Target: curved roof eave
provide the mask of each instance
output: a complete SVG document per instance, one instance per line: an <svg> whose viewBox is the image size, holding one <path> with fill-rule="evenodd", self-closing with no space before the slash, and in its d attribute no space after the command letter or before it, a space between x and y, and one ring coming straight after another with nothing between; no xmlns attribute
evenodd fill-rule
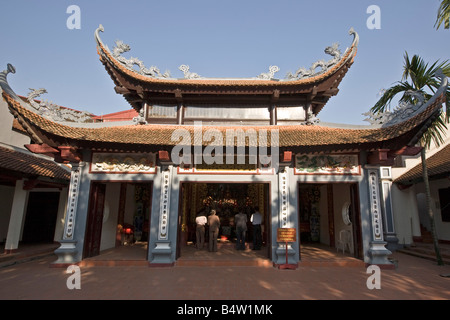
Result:
<svg viewBox="0 0 450 320"><path fill-rule="evenodd" d="M130 149L134 146L173 146L179 144L179 139L173 139L173 133L177 130L185 130L194 142L195 137L194 132L195 127L187 125L139 125L113 126L97 128L83 128L64 125L45 118L22 106L20 102L4 91L3 96L7 102L11 113L17 117L28 133L40 137L41 143L46 143L53 147L64 145L76 147L95 144L126 144ZM345 129L315 126L256 126L252 127L230 126L203 126L202 130L214 129L222 133L225 146L227 130L247 133L249 129L253 129L258 134L262 133L271 134L275 129L279 138L278 146L282 148L295 147L317 147L342 148L355 147L364 149L368 146L375 147L389 146L401 148L406 145L433 113L429 110L406 121L385 128L373 128L369 126L365 129ZM432 104L433 110L438 107L439 99ZM210 141L202 141L204 145L208 145Z"/></svg>
<svg viewBox="0 0 450 320"><path fill-rule="evenodd" d="M155 77L141 74L132 68L127 67L116 59L106 45L102 41L98 32L103 32L104 28L101 24L95 31L95 38L97 45L97 51L103 63L107 63L122 74L135 80L141 83L150 84L171 86L172 85L192 87L192 86L201 87L240 87L244 86L249 87L267 87L273 89L277 89L277 87L283 87L310 86L320 83L339 71L344 65L353 63L359 41L359 36L352 27L348 33L354 37L352 44L344 53L338 62L334 64L323 72L317 73L311 76L298 79L285 80L275 79L262 79L254 78L232 79L210 78L198 78L194 79L184 78L180 79L174 78ZM119 82L118 79L112 79L116 82Z"/></svg>

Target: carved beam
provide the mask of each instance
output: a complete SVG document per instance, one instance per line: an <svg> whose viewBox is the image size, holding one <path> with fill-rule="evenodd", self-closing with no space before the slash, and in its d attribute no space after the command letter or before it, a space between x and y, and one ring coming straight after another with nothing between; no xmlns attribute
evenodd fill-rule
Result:
<svg viewBox="0 0 450 320"><path fill-rule="evenodd" d="M323 93L322 95L326 97L336 96L339 91L339 89L337 88L332 88L328 90Z"/></svg>
<svg viewBox="0 0 450 320"><path fill-rule="evenodd" d="M397 156L398 155L410 156L414 156L420 153L422 149L422 147L412 147L404 146L404 147L400 149L395 151L391 151L390 154Z"/></svg>
<svg viewBox="0 0 450 320"><path fill-rule="evenodd" d="M24 181L23 190L31 190L35 188L38 185L39 181L38 179L31 179Z"/></svg>
<svg viewBox="0 0 450 320"><path fill-rule="evenodd" d="M170 157L168 151L163 150L159 150L161 151L158 151L158 157L160 161L170 161Z"/></svg>
<svg viewBox="0 0 450 320"><path fill-rule="evenodd" d="M28 149L30 152L38 154L43 154L51 156L55 156L54 155L59 153L60 151L44 143L42 144L28 144L24 145L26 149Z"/></svg>
<svg viewBox="0 0 450 320"><path fill-rule="evenodd" d="M284 150L283 155L282 161L285 162L291 162L292 160L292 151L285 151Z"/></svg>
<svg viewBox="0 0 450 320"><path fill-rule="evenodd" d="M81 156L77 151L75 148L68 146L59 146L58 148L60 151L60 157L63 161L64 162L80 162L81 160Z"/></svg>
<svg viewBox="0 0 450 320"><path fill-rule="evenodd" d="M383 165L390 166L394 165L394 157L393 155L389 153L390 149L379 149L374 151L373 151L368 155L367 160L368 164L375 165Z"/></svg>
<svg viewBox="0 0 450 320"><path fill-rule="evenodd" d="M114 89L117 94L130 94L133 92L128 89L128 88L121 86L115 86L115 88Z"/></svg>
<svg viewBox="0 0 450 320"><path fill-rule="evenodd" d="M288 165L292 162L292 158L293 154L292 151L283 151L280 158L280 165Z"/></svg>
<svg viewBox="0 0 450 320"><path fill-rule="evenodd" d="M280 90L276 89L273 92L272 97L271 95L272 99L272 102L277 102L279 100L280 96Z"/></svg>

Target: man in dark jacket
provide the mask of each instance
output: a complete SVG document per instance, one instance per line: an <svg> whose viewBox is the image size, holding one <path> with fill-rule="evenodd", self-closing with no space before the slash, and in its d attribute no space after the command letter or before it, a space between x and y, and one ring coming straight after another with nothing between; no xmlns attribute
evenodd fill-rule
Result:
<svg viewBox="0 0 450 320"><path fill-rule="evenodd" d="M245 240L247 228L247 215L245 214L241 211L239 211L239 213L235 215L235 220L234 220L236 228L236 234L237 238L236 249L239 250L245 250Z"/></svg>
<svg viewBox="0 0 450 320"><path fill-rule="evenodd" d="M216 210L212 209L211 212L210 216L208 217L209 235L209 251L212 252L217 252L217 242L220 225L220 220L219 218L216 214Z"/></svg>

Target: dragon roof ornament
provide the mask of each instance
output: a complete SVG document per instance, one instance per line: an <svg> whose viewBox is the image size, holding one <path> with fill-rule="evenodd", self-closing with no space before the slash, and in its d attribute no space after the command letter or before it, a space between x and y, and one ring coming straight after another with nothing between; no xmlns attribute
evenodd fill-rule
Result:
<svg viewBox="0 0 450 320"><path fill-rule="evenodd" d="M347 51L357 46L359 42L359 36L353 27L349 30L349 34L354 36L353 42L351 47L346 49L346 50L343 56L340 50L338 42L334 44L325 48L324 52L327 54L332 56L333 58L327 61L319 60L313 63L309 69L301 67L293 74L289 71L284 79L288 81L296 80L300 80L306 78L313 77L322 74L326 72L333 67L340 61L342 57L346 55Z"/></svg>
<svg viewBox="0 0 450 320"><path fill-rule="evenodd" d="M103 43L98 32L105 32L101 23L95 32L95 36L97 43L107 50L112 57L119 63L129 70L137 73L141 75L156 79L173 79L169 71L162 74L158 68L154 66L147 68L142 61L134 57L126 58L121 54L130 51L130 46L119 40L115 41L115 45L112 51ZM308 69L300 68L293 74L290 71L282 81L288 81L299 80L316 76L325 73L339 63L346 55L349 50L355 50L359 41L359 37L355 30L351 28L348 33L354 36L353 42L351 47L346 49L345 53L342 55L337 43L327 47L324 52L334 57L328 61L320 60L316 62ZM248 78L258 80L268 80L281 81L274 78L275 73L281 69L278 66L272 65L267 73L262 73L256 77ZM183 64L178 69L184 73L184 79L205 79L198 74L191 72L188 65Z"/></svg>
<svg viewBox="0 0 450 320"><path fill-rule="evenodd" d="M375 113L371 111L362 114L367 117L364 121L368 121L372 127L376 128L381 127L386 127L400 123L409 119L419 114L429 107L430 105L434 103L438 96L446 92L448 84L448 79L443 72L442 69L438 69L435 76L441 80L441 84L439 88L433 96L427 102L422 91L406 90L405 95L412 97L412 102L400 101L398 106L392 111L387 111Z"/></svg>
<svg viewBox="0 0 450 320"><path fill-rule="evenodd" d="M19 98L12 89L9 85L7 80L7 76L9 73L13 73L13 75L16 71L15 68L12 64L8 63L7 65L7 69L1 72L0 75L0 86L2 89L2 91L8 94L16 100L20 100Z"/></svg>
<svg viewBox="0 0 450 320"><path fill-rule="evenodd" d="M267 73L262 73L257 77L260 79L270 80L274 79L274 74L280 70L281 69L277 66L270 66L269 68L269 72Z"/></svg>
<svg viewBox="0 0 450 320"><path fill-rule="evenodd" d="M84 111L78 111L61 107L46 100L43 100L38 103L35 99L41 95L47 93L46 89L42 88L38 89L34 89L30 88L30 91L27 96L28 103L36 110L36 113L44 117L53 121L60 122L67 122L65 121L81 123L86 122L92 122L92 114L88 112Z"/></svg>

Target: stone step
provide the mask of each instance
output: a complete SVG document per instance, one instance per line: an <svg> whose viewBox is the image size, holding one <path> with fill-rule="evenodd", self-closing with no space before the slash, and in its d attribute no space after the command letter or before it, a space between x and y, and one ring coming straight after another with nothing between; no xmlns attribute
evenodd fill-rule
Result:
<svg viewBox="0 0 450 320"><path fill-rule="evenodd" d="M433 261L436 261L436 256L434 251L432 251L425 249L421 248L409 247L410 248L405 248L397 250L399 252L410 255L422 258ZM444 263L450 265L450 255L441 252L441 257Z"/></svg>

